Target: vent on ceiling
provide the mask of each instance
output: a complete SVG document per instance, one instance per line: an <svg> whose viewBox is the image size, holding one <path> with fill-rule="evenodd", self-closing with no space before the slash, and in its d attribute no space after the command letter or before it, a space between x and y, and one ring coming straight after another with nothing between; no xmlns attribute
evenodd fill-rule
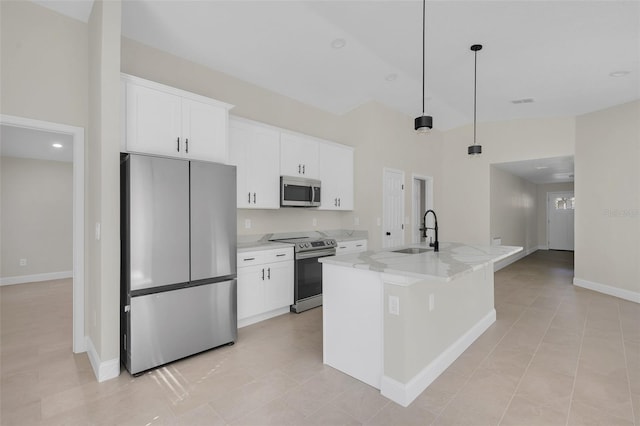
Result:
<svg viewBox="0 0 640 426"><path fill-rule="evenodd" d="M514 104L518 104L531 103L535 102L533 98L524 98L522 99L518 99L510 101Z"/></svg>

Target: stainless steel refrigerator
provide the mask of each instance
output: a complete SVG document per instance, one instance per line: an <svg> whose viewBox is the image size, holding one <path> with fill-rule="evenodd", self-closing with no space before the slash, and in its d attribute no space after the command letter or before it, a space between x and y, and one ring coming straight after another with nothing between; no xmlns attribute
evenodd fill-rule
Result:
<svg viewBox="0 0 640 426"><path fill-rule="evenodd" d="M121 359L130 373L135 374L208 349L235 342L237 337L236 230L236 167L210 163L132 154L121 154Z"/></svg>

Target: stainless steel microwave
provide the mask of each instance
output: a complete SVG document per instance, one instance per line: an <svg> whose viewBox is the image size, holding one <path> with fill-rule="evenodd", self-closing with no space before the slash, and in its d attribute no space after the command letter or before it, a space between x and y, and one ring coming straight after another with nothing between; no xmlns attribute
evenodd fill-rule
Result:
<svg viewBox="0 0 640 426"><path fill-rule="evenodd" d="M321 181L313 179L289 176L281 176L280 181L280 205L284 207L316 207L320 206L321 200Z"/></svg>

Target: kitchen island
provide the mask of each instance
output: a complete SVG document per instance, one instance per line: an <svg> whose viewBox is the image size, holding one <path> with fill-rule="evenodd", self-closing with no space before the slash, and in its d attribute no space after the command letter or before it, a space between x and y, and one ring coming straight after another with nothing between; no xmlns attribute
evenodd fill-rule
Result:
<svg viewBox="0 0 640 426"><path fill-rule="evenodd" d="M440 243L440 252L435 252L424 243L377 251L369 251L348 255L322 258L323 268L323 357L324 363L379 389L384 396L403 406L407 406L495 321L493 282L493 263L522 251L522 247L469 245L457 243Z"/></svg>

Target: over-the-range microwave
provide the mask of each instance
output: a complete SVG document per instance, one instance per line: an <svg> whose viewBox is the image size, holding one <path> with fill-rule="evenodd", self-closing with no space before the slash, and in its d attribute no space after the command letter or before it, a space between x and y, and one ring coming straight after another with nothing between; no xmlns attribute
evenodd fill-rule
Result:
<svg viewBox="0 0 640 426"><path fill-rule="evenodd" d="M321 198L321 181L314 179L290 176L281 176L280 181L280 205L284 207L316 207L320 206Z"/></svg>

